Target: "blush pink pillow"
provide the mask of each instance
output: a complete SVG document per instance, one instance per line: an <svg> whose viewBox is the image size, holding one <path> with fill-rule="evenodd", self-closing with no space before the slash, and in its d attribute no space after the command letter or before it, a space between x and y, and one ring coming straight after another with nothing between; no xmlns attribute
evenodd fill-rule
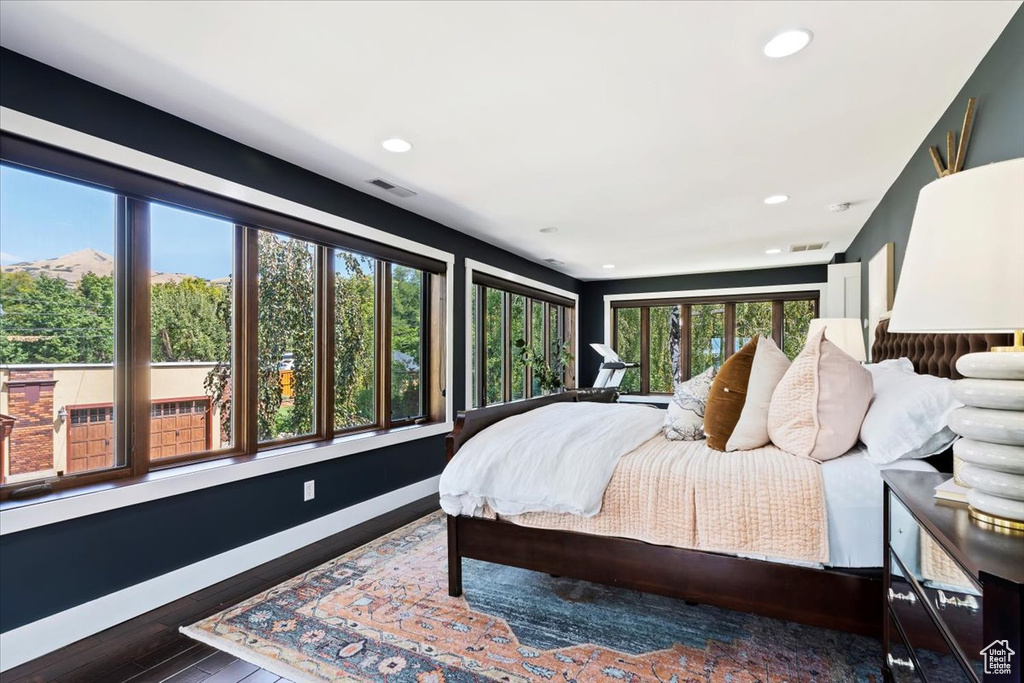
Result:
<svg viewBox="0 0 1024 683"><path fill-rule="evenodd" d="M825 339L823 330L809 340L776 387L770 403L768 417L768 433L773 443L787 452L821 462L843 455L856 443L861 425L873 396L872 374L833 343Z"/></svg>

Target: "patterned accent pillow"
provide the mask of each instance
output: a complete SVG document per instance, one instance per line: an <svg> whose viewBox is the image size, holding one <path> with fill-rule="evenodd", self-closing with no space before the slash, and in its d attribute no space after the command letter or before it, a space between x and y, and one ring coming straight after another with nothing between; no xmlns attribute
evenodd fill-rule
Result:
<svg viewBox="0 0 1024 683"><path fill-rule="evenodd" d="M718 368L712 367L684 382L676 384L673 399L669 402L663 427L666 438L673 440L695 441L705 438L703 427L705 410L709 394Z"/></svg>

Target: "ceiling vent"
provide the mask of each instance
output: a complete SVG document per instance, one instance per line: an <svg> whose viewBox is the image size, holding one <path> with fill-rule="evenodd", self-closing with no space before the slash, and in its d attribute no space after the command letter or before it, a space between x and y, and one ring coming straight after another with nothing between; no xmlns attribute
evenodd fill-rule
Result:
<svg viewBox="0 0 1024 683"><path fill-rule="evenodd" d="M404 198L415 196L417 193L401 186L391 183L380 178L367 180L368 183L386 191L399 197Z"/></svg>
<svg viewBox="0 0 1024 683"><path fill-rule="evenodd" d="M820 243L816 243L798 244L790 245L789 250L790 253L795 253L813 251L819 251L823 249L827 246L828 242L824 242Z"/></svg>
<svg viewBox="0 0 1024 683"><path fill-rule="evenodd" d="M544 261L555 266L562 266L566 264L562 261L554 258L548 258Z"/></svg>

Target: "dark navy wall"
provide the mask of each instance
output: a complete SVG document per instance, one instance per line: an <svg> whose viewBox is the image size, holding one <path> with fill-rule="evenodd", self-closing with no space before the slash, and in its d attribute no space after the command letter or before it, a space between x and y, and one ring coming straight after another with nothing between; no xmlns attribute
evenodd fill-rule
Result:
<svg viewBox="0 0 1024 683"><path fill-rule="evenodd" d="M589 346L590 342L604 342L604 296L613 294L670 292L694 290L822 283L827 281L827 265L811 265L781 268L695 274L607 281L594 281L584 282L580 291L579 343L580 386L590 386L594 382L601 359Z"/></svg>
<svg viewBox="0 0 1024 683"><path fill-rule="evenodd" d="M0 536L0 631L5 631L439 473L444 465L443 437L438 436L31 530ZM0 49L0 105L38 117L456 254L454 273L454 385L450 387L456 408L464 406L464 258L472 258L575 292L581 284L572 278L168 114L5 49ZM301 501L302 481L317 479L317 498L308 504Z"/></svg>
<svg viewBox="0 0 1024 683"><path fill-rule="evenodd" d="M898 281L920 188L937 178L927 150L934 145L944 150L947 131L960 132L968 98L978 97L978 106L969 142L965 168L1024 156L1024 8L1018 10L998 39L909 161L845 253L846 263L862 262L862 318L867 318L867 263L886 242L894 242L896 283Z"/></svg>

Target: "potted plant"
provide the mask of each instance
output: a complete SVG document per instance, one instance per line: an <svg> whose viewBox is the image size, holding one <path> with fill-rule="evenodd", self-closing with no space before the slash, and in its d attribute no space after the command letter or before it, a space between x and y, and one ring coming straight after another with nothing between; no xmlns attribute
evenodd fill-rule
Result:
<svg viewBox="0 0 1024 683"><path fill-rule="evenodd" d="M545 359L542 355L535 353L525 340L521 338L514 341L514 352L519 361L532 370L540 388L545 393L552 393L563 389L566 369L570 366L574 358L568 342L559 341L552 344L550 359Z"/></svg>

